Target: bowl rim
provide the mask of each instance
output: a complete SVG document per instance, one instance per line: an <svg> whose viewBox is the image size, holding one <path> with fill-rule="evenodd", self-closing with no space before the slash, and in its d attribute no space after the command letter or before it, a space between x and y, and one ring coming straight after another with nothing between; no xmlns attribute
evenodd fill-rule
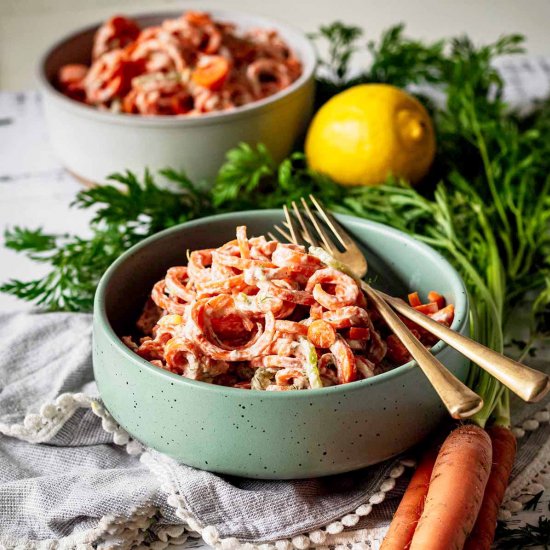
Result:
<svg viewBox="0 0 550 550"><path fill-rule="evenodd" d="M185 222L159 232L143 240L126 251L110 265L101 278L96 290L93 313L94 323L94 334L98 323L115 349L138 367L145 368L157 376L165 377L166 382L178 383L196 390L211 391L220 393L235 392L242 396L247 393L242 389L211 384L186 378L156 367L129 349L115 332L106 314L105 301L105 294L112 277L118 269L127 259L141 250L170 235L179 233L183 229L189 229L202 224L234 219L242 219L244 215L249 216L272 214L284 215L281 209L259 209L255 210L240 211L209 216ZM451 328L461 333L469 320L469 298L464 282L453 266L437 251L428 245L401 231L381 223L350 215L336 214L339 219L374 227L399 240L427 252L446 268L451 286L457 297L455 304L455 315ZM405 375L417 366L416 361L412 360L402 365L373 377L345 384L304 391L286 392L261 392L262 398L307 399L314 396L347 393L369 386L375 386ZM440 340L431 349L434 356L449 348L448 344Z"/></svg>
<svg viewBox="0 0 550 550"><path fill-rule="evenodd" d="M226 111L215 111L194 116L154 115L150 116L137 114L115 113L100 110L67 97L54 87L46 75L46 66L51 56L68 42L83 34L97 29L104 21L86 25L64 35L51 44L40 57L36 71L39 85L43 93L64 107L80 115L106 122L112 122L124 125L147 126L170 126L183 127L224 123L237 118L244 118L255 115L261 109L272 109L278 103L289 98L305 89L308 83L313 81L317 63L317 54L312 42L303 31L278 19L251 12L229 10L207 9L201 6L201 11L206 11L214 17L237 23L243 18L255 18L263 26L273 25L293 35L290 45L293 50L306 53L302 57L303 68L301 76L289 86L270 96ZM167 10L143 13L127 14L134 20L157 17L165 18L180 15L194 6L181 10Z"/></svg>

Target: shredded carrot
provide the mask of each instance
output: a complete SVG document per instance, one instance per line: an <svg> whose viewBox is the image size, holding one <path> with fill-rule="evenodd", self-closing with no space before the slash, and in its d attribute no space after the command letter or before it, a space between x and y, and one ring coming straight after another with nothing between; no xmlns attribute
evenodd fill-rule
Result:
<svg viewBox="0 0 550 550"><path fill-rule="evenodd" d="M491 439L485 430L475 425L464 425L451 432L442 446L434 466L423 512L417 526L409 550L461 550L475 523L482 503L484 492L491 470L492 454Z"/></svg>
<svg viewBox="0 0 550 550"><path fill-rule="evenodd" d="M190 10L185 13L184 17L186 21L193 25L200 26L208 25L213 23L209 15L206 13L198 11L192 11Z"/></svg>
<svg viewBox="0 0 550 550"><path fill-rule="evenodd" d="M433 448L424 455L417 468L410 482L390 525L389 529L382 543L380 550L403 550L409 547L418 522L423 511L425 502L429 487L430 480L437 456L437 449Z"/></svg>
<svg viewBox="0 0 550 550"><path fill-rule="evenodd" d="M79 64L68 64L61 67L58 73L58 79L61 85L65 85L73 83L82 81L87 73L88 69L85 65Z"/></svg>
<svg viewBox="0 0 550 550"><path fill-rule="evenodd" d="M494 538L497 521L497 516L508 482L516 454L516 439L510 429L500 426L492 426L487 431L492 441L493 453L493 462L489 480L487 484L480 512L473 529L468 538L464 547L465 550L490 550Z"/></svg>
<svg viewBox="0 0 550 550"><path fill-rule="evenodd" d="M227 59L222 56L209 56L206 62L195 69L192 74L192 80L198 85L211 90L218 90L224 83L229 73L230 65Z"/></svg>

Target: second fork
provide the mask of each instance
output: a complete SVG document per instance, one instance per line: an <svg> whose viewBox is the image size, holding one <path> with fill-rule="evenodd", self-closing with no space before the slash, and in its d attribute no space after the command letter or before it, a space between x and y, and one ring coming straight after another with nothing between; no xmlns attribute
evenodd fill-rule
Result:
<svg viewBox="0 0 550 550"><path fill-rule="evenodd" d="M360 258L356 255L352 258L348 251L352 245L356 246L349 236L341 237L340 242L347 252L340 252L333 241L315 217L306 202L302 198L304 209L310 222L317 233L318 238L309 229L297 205L293 203L294 217L285 205L284 210L289 232L285 231L277 225L275 229L286 238L296 244L317 246L324 245L323 248L335 264L339 263L344 265L349 274L360 282L362 289L391 329L401 341L407 350L417 362L438 394L453 418L468 418L480 410L483 405L483 400L445 368L424 346L409 330L397 315L378 294L375 290L363 281L359 281L357 269L366 271L367 266L365 258L359 250ZM349 269L352 262L356 269Z"/></svg>

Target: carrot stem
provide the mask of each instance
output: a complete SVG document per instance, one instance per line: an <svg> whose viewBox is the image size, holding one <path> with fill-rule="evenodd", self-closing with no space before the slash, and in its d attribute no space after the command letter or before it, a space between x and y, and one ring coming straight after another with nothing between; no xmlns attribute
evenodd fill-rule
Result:
<svg viewBox="0 0 550 550"><path fill-rule="evenodd" d="M506 428L510 428L511 424L510 399L510 392L506 390L502 392L502 393L495 409L493 413L494 419L495 417L494 425Z"/></svg>

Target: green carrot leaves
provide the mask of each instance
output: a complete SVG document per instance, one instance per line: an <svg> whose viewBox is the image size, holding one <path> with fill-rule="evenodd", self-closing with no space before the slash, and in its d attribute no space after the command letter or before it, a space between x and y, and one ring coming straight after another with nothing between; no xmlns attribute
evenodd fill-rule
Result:
<svg viewBox="0 0 550 550"><path fill-rule="evenodd" d="M425 90L431 84L441 97L430 105L438 140L438 153L433 170L419 190L391 178L382 186L342 188L307 167L303 154L297 151L278 165L264 146L241 145L229 152L211 190L170 169L158 175L125 173L112 176L112 184L83 191L76 198L75 207L94 210L90 239L69 235L51 235L35 229L14 228L6 233L7 246L51 267L45 278L28 281L8 281L0 289L51 310L89 311L99 276L123 251L145 237L167 227L205 215L243 209L278 207L307 193L317 193L331 209L386 223L409 233L442 251L462 274L471 294L473 333L478 340L498 351L502 350L506 322L518 303L532 302L531 342L550 331L550 100L540 103L527 116L512 112L503 100L503 82L493 62L498 55L521 53L523 40L519 35L506 35L492 44L477 47L467 37L429 43L406 38L402 24L388 29L377 43L362 44L362 30L339 22L321 28L315 37L323 42L328 55L320 59L317 102L318 106L339 91L359 82L382 82ZM507 398L500 385L484 372L473 367L470 378L471 387L482 393L487 405L476 419L482 426L498 405L500 421L506 423ZM371 55L371 65L354 75L349 74L354 54L361 49Z"/></svg>

